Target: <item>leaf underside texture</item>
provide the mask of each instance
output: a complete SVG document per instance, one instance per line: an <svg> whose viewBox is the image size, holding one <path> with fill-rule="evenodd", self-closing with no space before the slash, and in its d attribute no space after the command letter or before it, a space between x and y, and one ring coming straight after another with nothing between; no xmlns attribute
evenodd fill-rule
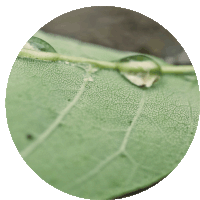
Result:
<svg viewBox="0 0 200 200"><path fill-rule="evenodd" d="M56 188L69 194L88 199L110 199L148 186L158 181L170 173L178 164L187 152L195 134L199 115L199 90L197 82L192 81L178 75L165 75L150 88L140 88L130 83L116 70L100 69L96 72L89 75L86 69L89 65L85 63L51 62L27 58L17 58L13 66L8 82L6 104L8 125L14 142L18 150L29 166L45 181ZM130 52L122 52L61 37L49 35L38 31L35 36L39 37L53 46L58 53L108 61L119 59L134 54ZM31 134L31 139L26 136Z"/></svg>

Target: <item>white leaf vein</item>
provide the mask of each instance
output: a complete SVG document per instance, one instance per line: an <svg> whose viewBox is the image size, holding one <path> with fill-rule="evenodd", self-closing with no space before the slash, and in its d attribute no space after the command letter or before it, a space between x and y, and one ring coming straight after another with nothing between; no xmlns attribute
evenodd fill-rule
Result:
<svg viewBox="0 0 200 200"><path fill-rule="evenodd" d="M134 164L138 165L136 161L135 162L133 158L130 158L129 154L126 152L126 148L131 131L132 131L135 124L137 120L141 114L144 105L145 99L145 91L143 91L140 103L139 102L138 108L136 114L133 119L131 124L126 131L124 138L118 150L112 154L104 160L102 161L94 168L86 174L76 180L70 187L71 188L72 188L88 180L95 175L101 170L105 167L113 160L120 155L122 155L126 156L131 163Z"/></svg>
<svg viewBox="0 0 200 200"><path fill-rule="evenodd" d="M86 78L83 82L83 83L75 97L60 113L57 117L43 133L41 133L39 137L30 145L20 152L21 156L24 158L25 158L33 152L39 145L43 143L46 139L56 128L62 121L62 120L69 112L74 106L80 98L83 93L85 90L86 83L89 81Z"/></svg>

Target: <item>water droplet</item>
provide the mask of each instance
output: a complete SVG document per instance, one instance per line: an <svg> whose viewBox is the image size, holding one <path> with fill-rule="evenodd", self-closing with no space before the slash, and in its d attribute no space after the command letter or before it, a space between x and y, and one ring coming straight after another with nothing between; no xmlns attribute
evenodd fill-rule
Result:
<svg viewBox="0 0 200 200"><path fill-rule="evenodd" d="M145 55L132 55L134 56L129 56L121 59L117 62L124 62L139 61L145 61L150 60L150 57L149 57Z"/></svg>
<svg viewBox="0 0 200 200"><path fill-rule="evenodd" d="M132 83L140 87L151 87L153 84L154 83L158 81L160 77L159 75L152 74L146 73L142 73L126 72L121 72L122 75L126 78Z"/></svg>
<svg viewBox="0 0 200 200"><path fill-rule="evenodd" d="M138 86L143 87L151 87L153 84L154 83L159 80L161 72L161 68L159 64L150 57L147 55L143 55L139 54L141 55L136 55L130 56L123 58L118 61L120 63L127 63L126 67L128 68L128 71L124 71L121 69L125 68L123 65L118 67L122 75L128 80L132 83Z"/></svg>
<svg viewBox="0 0 200 200"><path fill-rule="evenodd" d="M161 72L161 68L159 64L151 57L147 55L139 54L140 55L135 55L126 57L119 60L116 62L127 63L131 63L132 67L136 69L136 68L141 69L140 72L150 72L156 74L160 74Z"/></svg>
<svg viewBox="0 0 200 200"><path fill-rule="evenodd" d="M23 48L37 51L49 52L56 53L56 51L50 44L43 40L39 38L33 36L33 38L32 36L24 46Z"/></svg>

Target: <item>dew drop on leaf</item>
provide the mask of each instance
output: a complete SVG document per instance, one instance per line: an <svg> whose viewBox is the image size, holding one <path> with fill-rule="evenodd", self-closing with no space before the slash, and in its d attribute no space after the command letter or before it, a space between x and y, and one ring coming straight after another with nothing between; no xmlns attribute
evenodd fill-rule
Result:
<svg viewBox="0 0 200 200"><path fill-rule="evenodd" d="M143 72L128 72L120 71L122 75L132 83L136 85L141 87L145 86L146 87L150 87L156 82L159 80L161 72L161 69L158 63L151 58L145 55L136 55L132 56L129 56L121 59L117 62L126 63L131 63L134 69L135 68L142 69Z"/></svg>
<svg viewBox="0 0 200 200"><path fill-rule="evenodd" d="M33 38L32 36L24 46L23 48L37 51L49 52L56 53L56 51L50 44L43 40L39 38L33 36Z"/></svg>
<svg viewBox="0 0 200 200"><path fill-rule="evenodd" d="M140 61L149 61L150 59L151 58L145 55L139 54L140 55L135 55L126 57L119 60L118 62L125 62Z"/></svg>

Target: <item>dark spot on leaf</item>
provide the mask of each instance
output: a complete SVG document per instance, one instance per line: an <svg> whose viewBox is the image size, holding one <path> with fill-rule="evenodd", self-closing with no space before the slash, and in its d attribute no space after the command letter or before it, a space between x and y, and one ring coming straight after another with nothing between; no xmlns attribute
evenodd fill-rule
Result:
<svg viewBox="0 0 200 200"><path fill-rule="evenodd" d="M27 134L27 139L28 139L32 140L33 138L34 137L30 134Z"/></svg>
<svg viewBox="0 0 200 200"><path fill-rule="evenodd" d="M71 99L68 99L68 101L71 101Z"/></svg>
<svg viewBox="0 0 200 200"><path fill-rule="evenodd" d="M62 127L63 125L63 123L62 122L58 124L58 127Z"/></svg>
<svg viewBox="0 0 200 200"><path fill-rule="evenodd" d="M131 122L133 121L129 121L129 124L133 123Z"/></svg>
<svg viewBox="0 0 200 200"><path fill-rule="evenodd" d="M125 158L126 156L123 152L122 154L121 152L120 157Z"/></svg>

